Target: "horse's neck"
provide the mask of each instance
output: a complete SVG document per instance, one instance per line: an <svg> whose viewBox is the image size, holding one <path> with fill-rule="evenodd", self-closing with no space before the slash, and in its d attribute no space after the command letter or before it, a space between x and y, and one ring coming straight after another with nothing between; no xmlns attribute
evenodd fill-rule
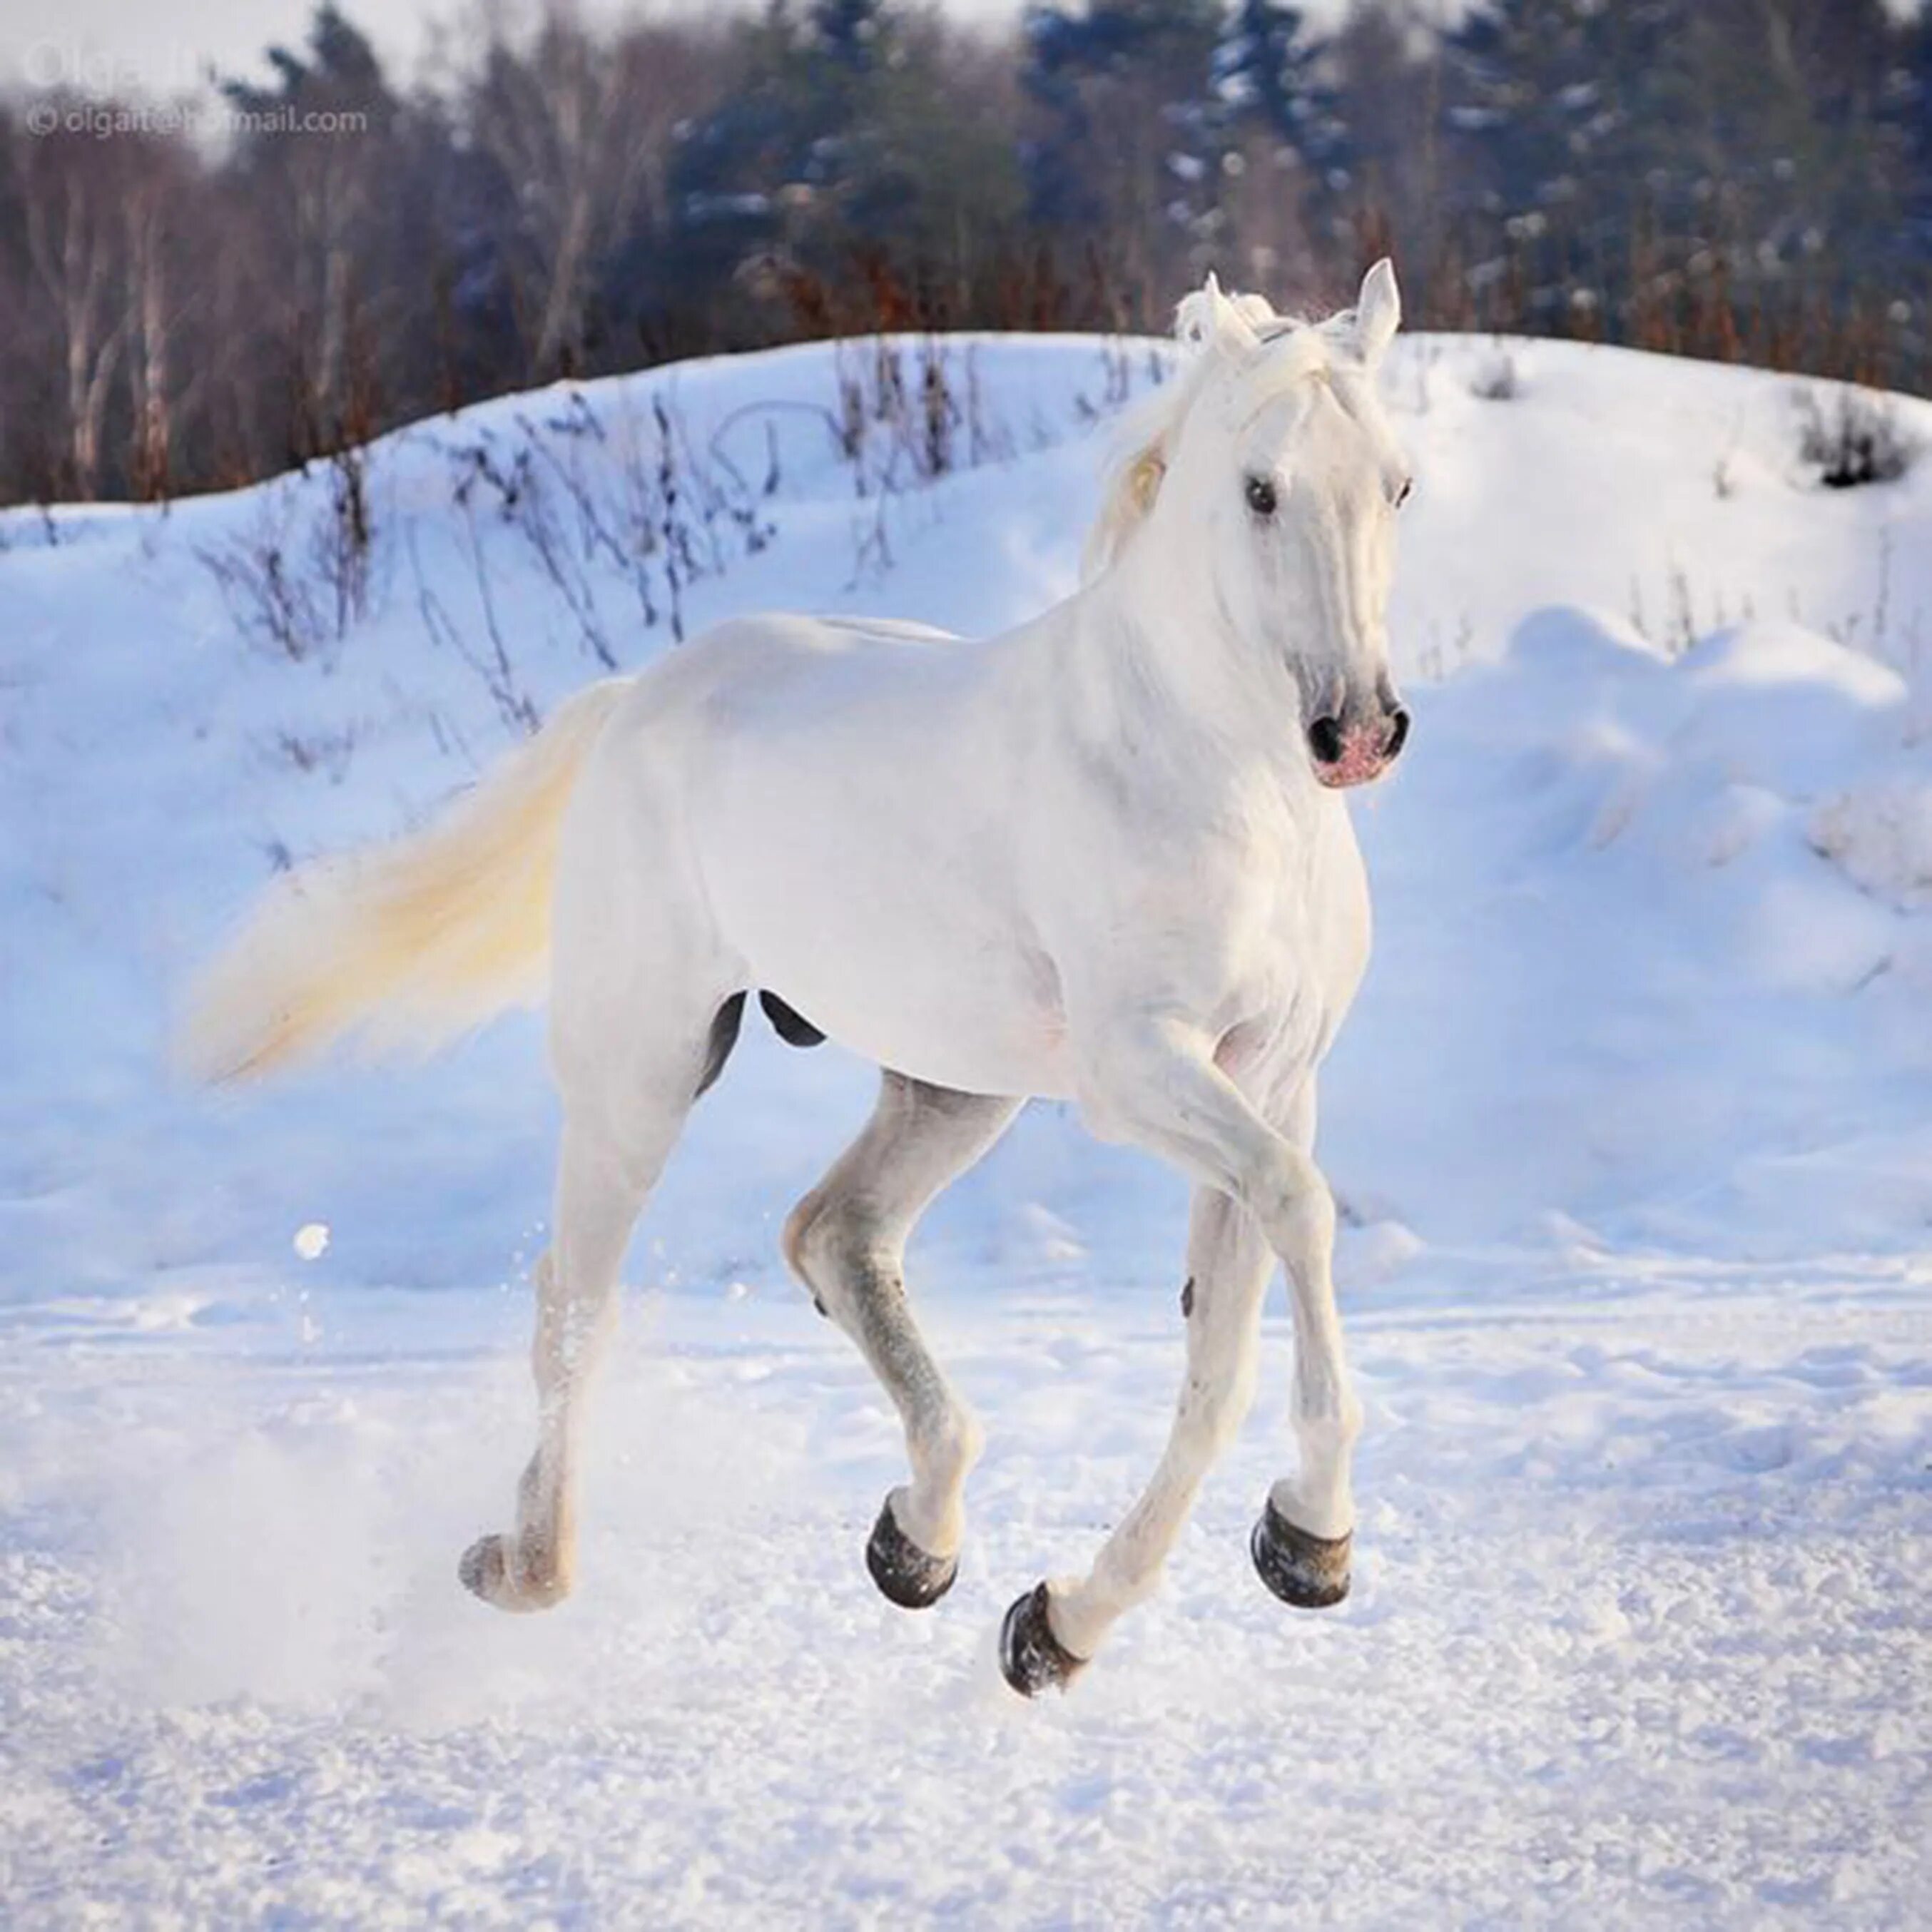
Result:
<svg viewBox="0 0 1932 1932"><path fill-rule="evenodd" d="M1300 719L1283 707L1292 700L1243 688L1232 643L1219 634L1220 617L1210 609L1190 613L1161 580L1157 559L1130 552L1096 577L1067 606L1060 694L1074 735L1096 749L1112 744L1143 765L1160 766L1218 784L1274 784L1294 807L1318 812L1330 799L1316 783L1297 743Z"/></svg>

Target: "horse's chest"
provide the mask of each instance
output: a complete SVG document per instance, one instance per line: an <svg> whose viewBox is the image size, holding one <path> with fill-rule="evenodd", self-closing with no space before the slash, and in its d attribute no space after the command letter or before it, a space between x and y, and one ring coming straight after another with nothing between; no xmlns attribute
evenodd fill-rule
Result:
<svg viewBox="0 0 1932 1932"><path fill-rule="evenodd" d="M1276 1051L1298 1058L1319 1058L1351 1004L1366 966L1370 934L1365 874L1346 824L1340 838L1282 842L1256 851L1244 868L1244 890L1231 895L1225 909L1228 1001L1259 1036L1270 1038Z"/></svg>

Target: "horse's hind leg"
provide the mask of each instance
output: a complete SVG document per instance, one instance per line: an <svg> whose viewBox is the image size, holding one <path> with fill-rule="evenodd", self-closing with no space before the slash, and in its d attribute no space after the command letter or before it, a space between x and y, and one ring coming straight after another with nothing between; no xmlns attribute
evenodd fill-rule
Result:
<svg viewBox="0 0 1932 1932"><path fill-rule="evenodd" d="M579 1442L587 1389L613 1328L619 1270L633 1223L683 1117L682 1107L660 1124L656 1148L636 1141L621 1149L595 1120L566 1117L556 1192L554 1242L537 1265L538 1305L532 1363L538 1399L538 1441L518 1484L514 1531L484 1536L470 1547L460 1564L463 1582L477 1595L500 1608L518 1611L548 1608L568 1594L574 1582Z"/></svg>
<svg viewBox="0 0 1932 1932"><path fill-rule="evenodd" d="M742 998L714 991L709 976L668 946L572 947L560 926L553 1002L552 1056L564 1113L550 1248L537 1266L538 1306L532 1364L538 1399L538 1443L519 1484L514 1530L481 1538L463 1556L460 1575L476 1594L502 1609L528 1611L550 1606L568 1594L574 1580L579 1445L589 1385L614 1324L619 1271L635 1219L674 1146L694 1099L716 1074L734 1031ZM675 932L676 909L659 901L666 931Z"/></svg>
<svg viewBox="0 0 1932 1932"><path fill-rule="evenodd" d="M904 1246L921 1213L935 1196L988 1150L1018 1112L1018 1100L958 1094L886 1072L874 1114L858 1139L788 1219L784 1240L787 1258L823 1310L854 1339L898 1410L904 1426L913 1480L888 1496L867 1549L868 1567L882 1592L904 1608L922 1608L938 1600L952 1582L963 1528L962 1490L982 1444L977 1423L952 1390L920 1334L908 1304L903 1272Z"/></svg>
<svg viewBox="0 0 1932 1932"><path fill-rule="evenodd" d="M1274 1256L1255 1220L1225 1193L1203 1186L1194 1196L1182 1308L1186 1329L1186 1373L1167 1446L1151 1483L1108 1538L1086 1578L1067 1589L1042 1583L1011 1606L1001 1633L1000 1661L1009 1684L1026 1696L1065 1682L1090 1657L1115 1619L1152 1591L1207 1472L1238 1428L1252 1396L1260 1312Z"/></svg>

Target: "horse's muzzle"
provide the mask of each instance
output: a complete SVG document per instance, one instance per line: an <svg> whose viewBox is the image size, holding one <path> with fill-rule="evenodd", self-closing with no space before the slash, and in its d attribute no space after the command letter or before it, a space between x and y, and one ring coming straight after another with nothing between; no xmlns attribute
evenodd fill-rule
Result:
<svg viewBox="0 0 1932 1932"><path fill-rule="evenodd" d="M1370 782L1384 775L1408 741L1411 715L1400 704L1392 704L1371 721L1326 716L1316 719L1308 728L1307 739L1317 781L1329 788L1339 789Z"/></svg>

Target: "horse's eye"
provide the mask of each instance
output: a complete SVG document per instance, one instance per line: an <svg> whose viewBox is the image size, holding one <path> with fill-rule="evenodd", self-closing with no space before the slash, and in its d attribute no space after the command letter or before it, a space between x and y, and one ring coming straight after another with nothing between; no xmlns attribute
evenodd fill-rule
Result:
<svg viewBox="0 0 1932 1932"><path fill-rule="evenodd" d="M1245 495L1248 507L1259 518L1271 517L1277 506L1276 491L1272 482L1264 477L1250 476L1246 479Z"/></svg>
<svg viewBox="0 0 1932 1932"><path fill-rule="evenodd" d="M1414 480L1412 477L1405 477L1393 499L1394 507L1399 509L1404 506L1412 496L1414 488Z"/></svg>

